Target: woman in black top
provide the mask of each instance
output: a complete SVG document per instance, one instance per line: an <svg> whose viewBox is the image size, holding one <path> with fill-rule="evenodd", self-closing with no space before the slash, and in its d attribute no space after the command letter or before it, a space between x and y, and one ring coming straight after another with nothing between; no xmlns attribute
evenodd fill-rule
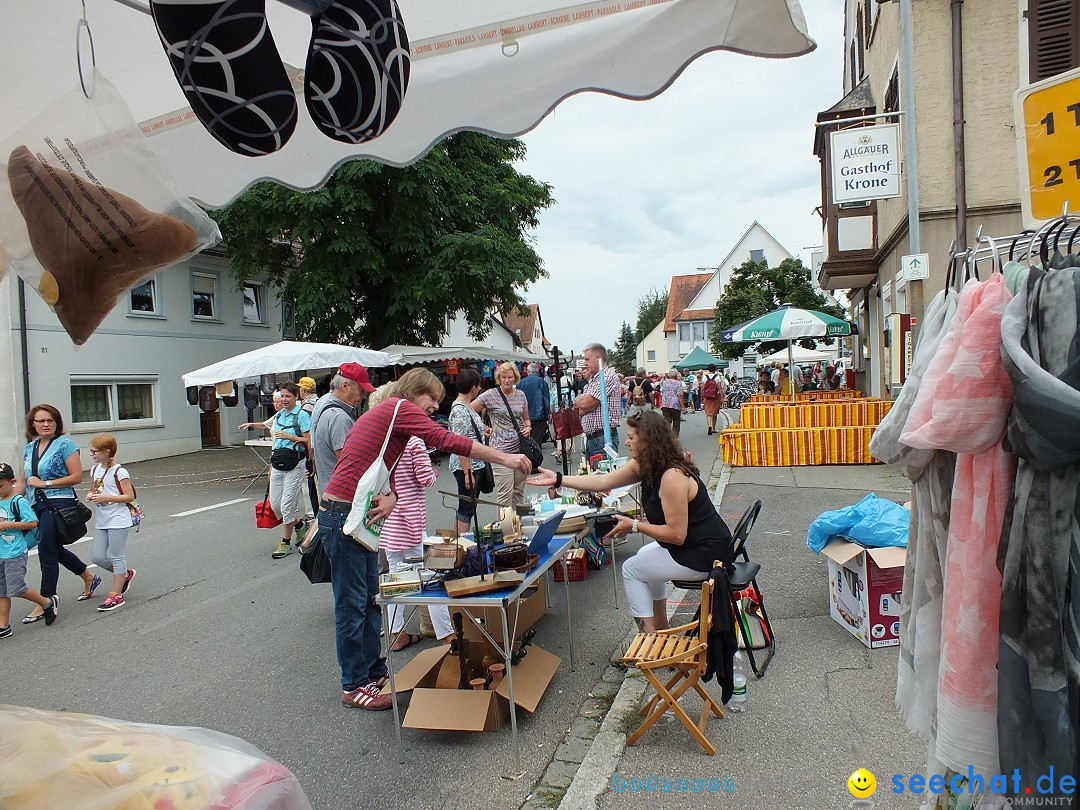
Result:
<svg viewBox="0 0 1080 810"><path fill-rule="evenodd" d="M655 412L642 412L627 419L630 461L611 473L570 477L543 469L528 482L540 486L565 486L577 490L599 492L641 481L645 520L616 515L617 523L607 537L622 537L631 532L640 532L655 541L646 545L623 566L624 585L631 614L644 632L651 632L668 627L666 596L670 579L705 580L714 560L729 562L732 551L732 539L730 531L714 507L696 466L685 458L684 452L672 430L662 416Z"/></svg>

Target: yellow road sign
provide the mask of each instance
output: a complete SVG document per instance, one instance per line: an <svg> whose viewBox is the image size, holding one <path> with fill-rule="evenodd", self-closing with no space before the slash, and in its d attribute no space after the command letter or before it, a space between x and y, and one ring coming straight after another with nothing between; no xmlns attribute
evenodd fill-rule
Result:
<svg viewBox="0 0 1080 810"><path fill-rule="evenodd" d="M1021 200L1025 224L1030 227L1061 214L1066 202L1071 211L1080 211L1080 68L1018 90L1013 100L1018 141L1022 193Z"/></svg>

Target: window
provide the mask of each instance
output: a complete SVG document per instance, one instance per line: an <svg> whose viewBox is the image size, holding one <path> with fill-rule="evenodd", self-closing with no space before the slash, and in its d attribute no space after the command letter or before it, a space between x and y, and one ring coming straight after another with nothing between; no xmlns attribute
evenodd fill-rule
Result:
<svg viewBox="0 0 1080 810"><path fill-rule="evenodd" d="M193 272L191 277L192 283L192 295L193 317L203 319L214 319L218 318L217 301L217 275Z"/></svg>
<svg viewBox="0 0 1080 810"><path fill-rule="evenodd" d="M656 358L656 350L647 350L647 362L655 362Z"/></svg>
<svg viewBox="0 0 1080 810"><path fill-rule="evenodd" d="M248 324L266 324L265 299L265 286L255 282L246 282L243 286L243 323Z"/></svg>
<svg viewBox="0 0 1080 810"><path fill-rule="evenodd" d="M159 424L156 406L157 377L144 377L110 380L73 378L70 385L72 422L76 428L82 427L93 429L145 426Z"/></svg>
<svg viewBox="0 0 1080 810"><path fill-rule="evenodd" d="M706 337L706 322L702 321L692 323L693 342L696 344L704 342Z"/></svg>
<svg viewBox="0 0 1080 810"><path fill-rule="evenodd" d="M755 262L759 262L764 261L764 249L759 249L757 250L750 250L750 256L751 260Z"/></svg>
<svg viewBox="0 0 1080 810"><path fill-rule="evenodd" d="M890 113L899 111L900 107L898 67L894 67L892 75L890 79L884 95L883 112ZM898 123L899 119L898 116L893 116L885 120L891 123Z"/></svg>
<svg viewBox="0 0 1080 810"><path fill-rule="evenodd" d="M1028 82L1033 83L1080 66L1080 0L1029 0L1027 15L1030 59Z"/></svg>
<svg viewBox="0 0 1080 810"><path fill-rule="evenodd" d="M129 294L130 313L141 315L160 315L157 287L157 279L149 279L142 284L133 288Z"/></svg>
<svg viewBox="0 0 1080 810"><path fill-rule="evenodd" d="M865 53L864 48L865 44L864 35L864 26L862 14L856 9L856 16L857 23L856 28L856 36L858 60L858 65L857 74L860 79L865 75Z"/></svg>

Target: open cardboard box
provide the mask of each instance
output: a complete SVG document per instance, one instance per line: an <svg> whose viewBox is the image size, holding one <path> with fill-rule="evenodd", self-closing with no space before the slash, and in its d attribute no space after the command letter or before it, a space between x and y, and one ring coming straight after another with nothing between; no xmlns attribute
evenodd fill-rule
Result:
<svg viewBox="0 0 1080 810"><path fill-rule="evenodd" d="M406 728L463 731L497 731L509 716L509 681L504 677L497 690L436 689L436 682L443 660L449 653L449 646L441 645L436 648L421 651L394 676L398 695L412 691L412 696L402 724ZM530 644L527 655L513 669L515 705L532 713L550 684L560 663L560 658ZM388 684L383 692L390 692Z"/></svg>
<svg viewBox="0 0 1080 810"><path fill-rule="evenodd" d="M526 590L523 596L507 608L507 625L509 632L517 638L547 614L546 575ZM500 611L496 608L468 608L474 618L483 622L489 634L499 643L504 643ZM478 642L470 645L470 656L479 649L479 657L494 652L475 622L470 620L468 615L463 615L462 620L464 637L471 642ZM451 607L451 614L464 612L459 608Z"/></svg>
<svg viewBox="0 0 1080 810"><path fill-rule="evenodd" d="M907 549L898 547L876 548L865 548L841 536L833 536L821 552L828 558L830 614L840 625L870 648L899 646L900 604Z"/></svg>

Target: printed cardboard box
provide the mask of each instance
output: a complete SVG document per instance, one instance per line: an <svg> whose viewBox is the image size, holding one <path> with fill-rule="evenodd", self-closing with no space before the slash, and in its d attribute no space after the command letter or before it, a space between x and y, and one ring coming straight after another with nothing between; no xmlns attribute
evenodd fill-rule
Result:
<svg viewBox="0 0 1080 810"><path fill-rule="evenodd" d="M436 648L421 651L396 674L395 681L399 699L406 693L412 693L402 726L406 728L486 732L497 731L509 717L509 683L505 677L497 689L479 691L437 687L439 672L449 651L449 646L441 645ZM523 660L513 668L515 704L530 713L534 712L552 680L561 661L558 657L532 644ZM390 692L389 683L383 692Z"/></svg>
<svg viewBox="0 0 1080 810"><path fill-rule="evenodd" d="M865 548L839 535L829 540L822 552L828 559L830 614L840 625L870 648L899 646L900 606L906 552L905 548Z"/></svg>

